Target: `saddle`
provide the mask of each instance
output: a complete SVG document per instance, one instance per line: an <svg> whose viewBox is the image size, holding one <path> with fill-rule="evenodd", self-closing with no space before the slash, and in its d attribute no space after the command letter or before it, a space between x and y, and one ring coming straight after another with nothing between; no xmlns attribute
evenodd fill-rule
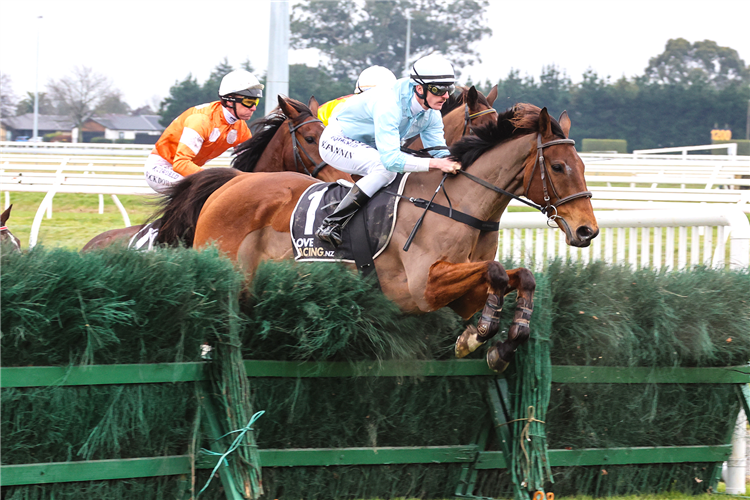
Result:
<svg viewBox="0 0 750 500"><path fill-rule="evenodd" d="M354 263L363 274L367 275L374 271L374 260L382 253L389 243L395 226L398 197L385 191L390 186L398 186L398 195L403 192L408 174L399 174L392 183L376 193L371 199L342 229L343 243L336 247L317 238L315 231L326 217L335 210L338 204L351 188L352 184L345 181L339 181L335 183L316 183L310 186L299 199L290 221L290 231L295 254L295 260L302 262L337 262Z"/></svg>

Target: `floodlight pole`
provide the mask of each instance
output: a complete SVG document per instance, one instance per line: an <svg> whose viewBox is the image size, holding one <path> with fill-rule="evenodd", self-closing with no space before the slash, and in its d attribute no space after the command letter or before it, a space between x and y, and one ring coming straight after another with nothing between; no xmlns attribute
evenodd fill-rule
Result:
<svg viewBox="0 0 750 500"><path fill-rule="evenodd" d="M264 94L265 102L265 115L269 114L278 104L277 96L281 94L287 96L289 95L289 68L288 59L290 26L289 7L289 1L272 1L271 6L269 41L269 54L266 87Z"/></svg>
<svg viewBox="0 0 750 500"><path fill-rule="evenodd" d="M411 28L411 14L409 10L407 10L406 13L407 26L406 35L405 52L405 56L404 77L409 77L409 64L410 50Z"/></svg>
<svg viewBox="0 0 750 500"><path fill-rule="evenodd" d="M33 124L33 128L32 141L36 143L38 140L38 116L39 98L38 94L39 72L39 59L41 22L37 22L37 35L36 58L36 71L35 86L34 101ZM38 16L40 21L44 16Z"/></svg>

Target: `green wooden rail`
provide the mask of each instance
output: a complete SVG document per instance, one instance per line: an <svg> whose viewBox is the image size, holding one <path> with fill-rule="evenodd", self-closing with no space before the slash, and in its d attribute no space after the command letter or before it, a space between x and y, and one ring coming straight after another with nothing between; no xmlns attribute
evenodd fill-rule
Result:
<svg viewBox="0 0 750 500"><path fill-rule="evenodd" d="M487 431L477 444L461 446L377 448L260 449L261 462L265 467L441 463L462 463L473 468L473 474L482 469L507 468L505 451L482 451ZM205 362L181 363L75 366L65 367L0 367L0 388L63 386L195 382L207 380L204 370ZM484 360L458 360L436 361L333 363L245 360L245 368L249 377L335 377L362 376L396 377L409 376L487 376L492 385L505 381L488 369ZM6 486L190 474L193 463L189 455L176 456L0 466L0 486ZM644 368L552 366L552 380L556 383L721 383L750 384L750 366L715 368ZM712 446L644 447L603 449L549 450L549 458L551 466L578 466L726 461L731 452L731 444ZM491 405L496 409L493 415L496 426L503 424L501 396L499 390ZM215 456L198 456L194 466L200 469L213 468L218 460ZM750 392L745 385L741 390L745 409Z"/></svg>
<svg viewBox="0 0 750 500"><path fill-rule="evenodd" d="M204 373L205 362L183 363L102 365L59 367L0 367L0 388L90 385L192 382L206 380ZM332 362L253 361L245 361L245 368L249 377L338 377L361 376L396 377L407 376L498 376L487 367L485 360L411 361L407 363L395 361L346 363ZM750 383L750 366L711 368L664 368L572 366L552 366L552 382L560 383Z"/></svg>

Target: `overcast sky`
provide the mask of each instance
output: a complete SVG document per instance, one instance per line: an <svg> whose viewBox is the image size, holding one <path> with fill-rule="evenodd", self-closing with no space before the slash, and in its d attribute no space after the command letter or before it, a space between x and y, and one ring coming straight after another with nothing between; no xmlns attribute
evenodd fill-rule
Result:
<svg viewBox="0 0 750 500"><path fill-rule="evenodd" d="M36 78L36 45L39 32L39 91L43 91L47 81L67 75L74 66L87 66L110 78L132 108L157 102L168 95L170 86L192 73L202 84L216 64L226 57L235 68L248 59L259 73L267 70L270 0L0 0L0 71L10 76L14 93L19 97L34 89ZM691 42L708 39L737 50L746 64L750 63L750 0L491 0L487 15L493 34L477 44L483 63L464 70L474 81L505 78L512 68L538 79L543 66L555 64L576 83L588 68L613 79L641 75L650 58L662 53L669 38L684 38ZM315 55L291 51L289 63L312 63Z"/></svg>

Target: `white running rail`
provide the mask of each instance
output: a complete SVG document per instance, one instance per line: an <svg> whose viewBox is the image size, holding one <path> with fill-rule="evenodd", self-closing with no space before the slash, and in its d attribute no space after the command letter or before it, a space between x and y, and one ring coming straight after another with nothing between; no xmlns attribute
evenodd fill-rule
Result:
<svg viewBox="0 0 750 500"><path fill-rule="evenodd" d="M600 233L587 248L575 248L567 245L562 231L548 227L544 215L534 212L511 212L502 215L497 259L536 269L541 269L547 261L555 258L585 262L600 260L610 263L627 264L635 268L678 270L697 265L706 265L719 268L744 269L750 265L750 222L745 214L735 206L711 205L696 209L686 208L665 210L596 211Z"/></svg>

